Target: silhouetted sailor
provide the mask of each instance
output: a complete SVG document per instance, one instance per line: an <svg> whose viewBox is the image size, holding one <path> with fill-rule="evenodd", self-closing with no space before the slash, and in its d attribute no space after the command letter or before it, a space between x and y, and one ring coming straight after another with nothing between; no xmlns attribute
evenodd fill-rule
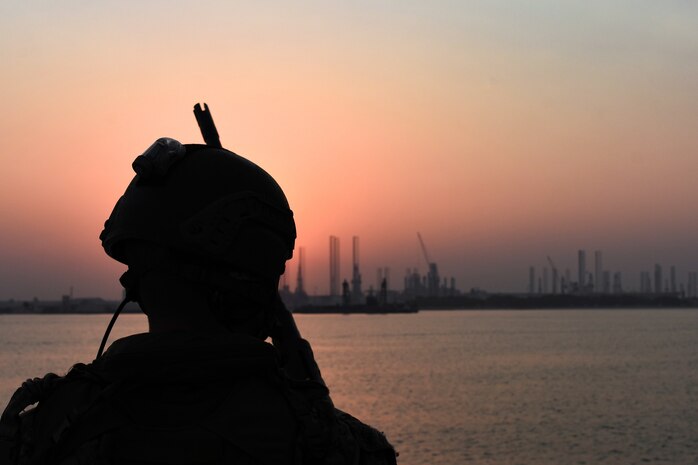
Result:
<svg viewBox="0 0 698 465"><path fill-rule="evenodd" d="M170 138L159 139L132 163L136 176L118 201L100 236L107 255L129 266L121 280L127 295L109 324L96 359L90 364L76 364L64 378L51 374L28 381L14 394L0 421L0 464L380 464L395 464L395 452L381 433L334 408L309 344L301 338L292 316L278 298L278 280L293 252L296 234L293 216L283 191L271 176L255 164L221 147L208 107L194 109L207 145L184 145ZM129 300L137 301L148 318L149 332L119 339L102 352L117 315ZM273 345L264 341L271 336Z"/></svg>

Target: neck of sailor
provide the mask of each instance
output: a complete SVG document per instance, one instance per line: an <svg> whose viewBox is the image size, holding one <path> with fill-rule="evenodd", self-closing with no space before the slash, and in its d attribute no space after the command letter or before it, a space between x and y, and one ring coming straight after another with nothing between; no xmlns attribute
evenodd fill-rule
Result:
<svg viewBox="0 0 698 465"><path fill-rule="evenodd" d="M206 294L196 285L180 277L157 272L150 272L141 278L139 288L140 304L148 319L150 333L160 333L176 331L190 331L205 332L209 334L230 334L225 328L221 326L209 310Z"/></svg>

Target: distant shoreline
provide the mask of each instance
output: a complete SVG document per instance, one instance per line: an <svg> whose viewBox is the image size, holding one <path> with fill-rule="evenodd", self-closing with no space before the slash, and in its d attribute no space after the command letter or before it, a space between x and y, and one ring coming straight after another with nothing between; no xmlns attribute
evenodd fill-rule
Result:
<svg viewBox="0 0 698 465"><path fill-rule="evenodd" d="M698 309L698 298L686 298L673 294L574 295L552 294L544 295L471 293L466 295L439 297L418 297L405 304L363 305L306 305L295 309L293 313L306 314L387 314L437 310L591 310L595 309L612 310L645 309ZM44 315L67 314L112 314L121 302L104 300L100 298L87 298L85 299L65 299L61 301L0 301L0 314L39 314ZM141 313L140 307L131 301L124 309L124 313Z"/></svg>
<svg viewBox="0 0 698 465"><path fill-rule="evenodd" d="M336 311L300 312L292 312L298 315L402 315L442 311L449 312L504 311L524 312L529 311L621 311L644 310L684 310L693 311L698 310L698 306L659 307L657 306L635 307L572 307L508 308L504 307L500 308L489 307L485 308L436 308L420 309L414 312L386 312ZM0 315L36 316L71 315L111 315L114 311L90 312L58 312L52 313L30 312L9 312L0 310ZM123 312L123 314L143 314L140 310Z"/></svg>

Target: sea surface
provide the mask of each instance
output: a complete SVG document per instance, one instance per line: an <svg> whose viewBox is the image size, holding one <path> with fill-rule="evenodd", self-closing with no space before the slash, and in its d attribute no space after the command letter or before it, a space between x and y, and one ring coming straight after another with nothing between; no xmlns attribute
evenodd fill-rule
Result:
<svg viewBox="0 0 698 465"><path fill-rule="evenodd" d="M430 311L400 315L297 315L300 329L311 342L336 405L384 431L400 452L399 463L406 465L505 464L557 465L608 464L698 464L698 310L575 310L503 311ZM51 371L63 374L75 361L92 361L110 316L106 315L0 315L0 404L5 405L17 385L25 379ZM117 322L113 338L146 330L146 321L141 315L122 315Z"/></svg>

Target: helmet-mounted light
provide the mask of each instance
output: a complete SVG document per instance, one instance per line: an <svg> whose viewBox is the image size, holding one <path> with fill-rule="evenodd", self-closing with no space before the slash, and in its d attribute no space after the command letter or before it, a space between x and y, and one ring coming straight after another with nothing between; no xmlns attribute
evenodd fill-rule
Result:
<svg viewBox="0 0 698 465"><path fill-rule="evenodd" d="M132 164L134 170L138 176L138 182L144 182L152 179L163 178L167 173L171 166L186 154L186 150L183 144L176 140L171 138L160 138L153 143L144 153L136 158Z"/></svg>

